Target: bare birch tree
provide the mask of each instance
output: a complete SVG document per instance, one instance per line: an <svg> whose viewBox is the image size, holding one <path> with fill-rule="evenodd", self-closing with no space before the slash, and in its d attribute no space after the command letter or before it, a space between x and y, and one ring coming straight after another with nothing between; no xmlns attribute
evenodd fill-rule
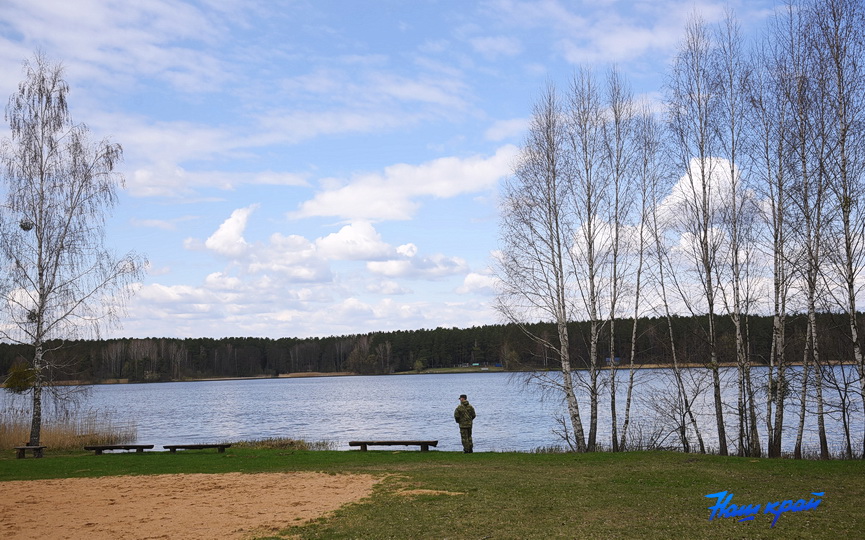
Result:
<svg viewBox="0 0 865 540"><path fill-rule="evenodd" d="M710 356L706 364L712 375L716 427L720 455L728 454L717 345L716 312L718 288L715 278L720 236L716 229L717 221L716 211L717 197L713 184L718 162L715 152L715 132L717 108L717 97L711 62L713 46L706 23L695 17L687 22L685 38L674 61L667 89L670 144L674 161L682 170L684 175L680 191L677 195L680 204L677 227L687 243L688 257L700 290L700 302L696 304L689 291L683 291L682 298L694 315L706 315L707 321L705 336Z"/></svg>
<svg viewBox="0 0 865 540"><path fill-rule="evenodd" d="M828 245L825 253L832 264L829 289L833 294L836 305L847 314L850 341L854 361L859 373L859 393L865 406L865 361L860 340L857 316L857 297L861 289L862 272L865 267L865 129L865 32L865 9L859 0L820 0L814 3L814 42L811 46L818 51L825 82L829 121L825 124L828 131L825 135L829 142L829 156L823 168L828 171L828 187L831 194L834 220L827 234ZM835 385L840 390L847 389L846 385ZM833 372L832 380L847 379L835 377Z"/></svg>
<svg viewBox="0 0 865 540"><path fill-rule="evenodd" d="M786 145L794 195L795 225L792 229L798 252L795 273L804 302L807 319L807 329L802 364L799 418L794 454L799 459L802 455L802 444L807 408L810 377L814 376L814 388L821 457L828 458L828 442L825 431L825 415L823 397L823 370L817 321L818 299L824 292L821 266L826 260L824 249L827 220L827 174L823 166L826 162L829 142L825 136L827 129L826 83L813 45L814 23L813 11L803 4L795 8L791 6L786 14L789 33L785 43L786 49L785 83L782 88L783 96L790 108L790 128L784 132L788 135Z"/></svg>
<svg viewBox="0 0 865 540"><path fill-rule="evenodd" d="M754 227L755 207L743 174L745 169L746 119L747 108L746 93L750 69L745 56L739 26L732 13L728 13L717 32L713 66L718 99L716 133L719 155L726 159L727 167L719 167L717 173L722 193L719 209L719 227L724 234L725 244L720 263L716 268L721 297L734 328L738 389L737 395L738 445L739 455L759 456L761 452L757 423L755 393L752 381L748 316L754 307L752 272L754 245Z"/></svg>
<svg viewBox="0 0 865 540"><path fill-rule="evenodd" d="M568 110L569 122L568 137L573 175L572 190L575 232L571 252L571 270L581 301L582 313L589 324L587 369L588 379L585 384L589 394L590 404L590 424L587 445L588 451L596 451L597 436L600 368L598 361L601 332L605 323L601 317L602 297L609 294L609 283L604 283L604 267L608 262L610 245L602 212L606 209L610 179L608 172L609 165L604 152L605 112L600 90L593 74L590 70L583 68L576 73L572 83Z"/></svg>
<svg viewBox="0 0 865 540"><path fill-rule="evenodd" d="M633 233L634 250L636 254L634 273L632 305L633 323L631 328L628 364L628 380L623 420L618 448L623 451L629 448L629 432L636 366L638 323L645 312L642 299L644 283L644 266L649 259L651 246L652 213L658 202L654 198L658 191L657 187L666 175L666 168L661 157L661 127L655 119L651 110L645 104L634 117L633 136L634 151L633 156L633 164L639 213ZM615 395L615 390L611 390L611 395Z"/></svg>
<svg viewBox="0 0 865 540"><path fill-rule="evenodd" d="M634 100L629 87L620 73L614 68L607 75L606 121L603 130L606 168L609 177L606 210L602 215L606 216L609 237L608 241L607 282L607 323L609 339L609 367L608 371L611 423L611 445L614 452L619 450L617 407L616 399L619 353L616 341L616 325L621 307L621 300L625 293L626 279L632 277L633 259L628 257L630 250L627 228L631 224L631 216L636 188L635 171L637 166L635 132L636 114ZM631 361L629 383L626 393L631 394L633 386L633 363Z"/></svg>
<svg viewBox="0 0 865 540"><path fill-rule="evenodd" d="M563 394L573 435L565 437L577 452L586 452L587 446L575 386L570 350L568 323L572 318L573 304L570 294L573 289L573 274L569 271L567 262L573 236L573 231L568 204L570 199L570 165L566 149L567 137L564 112L554 87L550 85L534 107L527 137L514 169L514 174L504 186L500 225L502 248L497 264L501 287L496 306L507 320L520 325L534 341L540 342L545 352L552 351L559 364L561 379L544 372L533 372L534 380L548 388L555 388ZM531 333L524 323L539 319L552 321L556 328L555 336Z"/></svg>
<svg viewBox="0 0 865 540"><path fill-rule="evenodd" d="M2 266L2 337L11 341L33 345L34 352L30 367L32 403L32 418L29 445L39 445L41 435L43 390L50 385L54 368L51 352L66 339L98 335L99 327L116 322L129 284L142 273L145 261L132 253L117 257L104 247L104 225L109 211L117 202L116 190L124 181L115 168L123 156L120 145L106 140L91 142L87 126L72 122L67 103L69 88L63 77L63 68L38 54L24 64L25 78L7 104L5 118L10 124L12 138L3 140L0 155L5 202L0 215L0 259Z"/></svg>
<svg viewBox="0 0 865 540"><path fill-rule="evenodd" d="M786 49L781 38L786 35L782 19L777 19L766 41L757 52L749 87L750 110L748 115L751 143L748 147L757 192L762 201L759 207L763 225L764 238L762 244L771 263L772 275L771 311L773 319L772 337L768 359L766 412L765 417L768 438L767 453L769 457L781 457L781 450L786 398L791 385L788 373L787 342L788 306L791 282L790 214L793 208L791 179L786 164L787 158L786 133L790 111L789 103L783 97Z"/></svg>

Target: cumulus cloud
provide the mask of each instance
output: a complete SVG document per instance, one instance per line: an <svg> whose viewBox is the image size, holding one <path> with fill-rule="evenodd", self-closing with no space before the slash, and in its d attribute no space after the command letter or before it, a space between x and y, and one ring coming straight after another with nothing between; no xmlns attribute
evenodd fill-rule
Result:
<svg viewBox="0 0 865 540"><path fill-rule="evenodd" d="M219 254L229 256L236 257L241 255L247 250L248 245L243 235L250 214L256 209L258 205L252 205L252 206L235 210L204 243L205 247Z"/></svg>
<svg viewBox="0 0 865 540"><path fill-rule="evenodd" d="M316 240L315 244L321 256L328 259L347 260L366 260L386 257L392 250L390 246L382 241L380 235L369 222L357 222L343 227L337 232Z"/></svg>
<svg viewBox="0 0 865 540"><path fill-rule="evenodd" d="M458 288L457 292L461 294L477 293L492 294L496 293L496 287L498 280L495 276L491 275L474 272L470 272L464 277L463 285Z"/></svg>
<svg viewBox="0 0 865 540"><path fill-rule="evenodd" d="M346 184L328 188L320 192L312 199L301 204L299 210L289 215L294 219L318 216L334 216L355 220L406 220L411 218L419 207L417 199L425 197L444 198L491 189L495 187L500 179L510 174L512 164L517 154L517 148L511 144L498 149L494 155L488 157L474 156L468 158L446 157L419 165L399 164L387 167L382 173L359 175ZM336 180L329 180L328 185L336 184Z"/></svg>

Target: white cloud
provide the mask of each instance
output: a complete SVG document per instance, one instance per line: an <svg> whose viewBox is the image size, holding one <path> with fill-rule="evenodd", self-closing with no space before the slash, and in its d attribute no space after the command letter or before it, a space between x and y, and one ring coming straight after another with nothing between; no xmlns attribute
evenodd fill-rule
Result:
<svg viewBox="0 0 865 540"><path fill-rule="evenodd" d="M242 19L244 13L238 12L235 19L222 19L191 4L161 0L134 2L87 0L68 2L61 0L7 0L4 4L5 20L33 46L39 46L43 49L63 51L68 64L76 74L103 81L107 84L126 84L143 74L159 78L180 90L191 92L207 91L230 72L227 66L203 50L193 48L192 43L199 45L216 43L225 30L224 21ZM51 28L49 32L37 34L32 31L37 28Z"/></svg>
<svg viewBox="0 0 865 540"><path fill-rule="evenodd" d="M333 233L323 238L318 239L315 243L321 256L328 259L345 260L366 260L386 257L392 250L390 246L382 241L381 237L371 224L367 222L358 222L343 227L337 233Z"/></svg>
<svg viewBox="0 0 865 540"><path fill-rule="evenodd" d="M490 294L495 294L498 279L493 275L471 272L465 276L463 284L456 291L461 294L477 293Z"/></svg>
<svg viewBox="0 0 865 540"><path fill-rule="evenodd" d="M417 246L413 243L409 243L399 246L396 250L398 254L408 257L413 257L417 254L418 250Z"/></svg>
<svg viewBox="0 0 865 540"><path fill-rule="evenodd" d="M435 255L430 257L414 257L406 259L396 259L384 261L371 261L366 263L367 269L374 274L394 278L398 277L407 278L435 279L453 275L458 275L468 271L468 265L464 259L457 257L449 257L442 255Z"/></svg>
<svg viewBox="0 0 865 540"><path fill-rule="evenodd" d="M299 235L283 235L279 233L273 233L266 244L257 244L250 258L239 261L245 272L253 274L273 274L281 280L287 280L291 282L329 282L332 278L331 271L326 261L318 252L314 243Z"/></svg>
<svg viewBox="0 0 865 540"><path fill-rule="evenodd" d="M205 247L219 254L235 257L242 255L247 250L248 245L243 235L250 214L256 209L257 205L252 206L235 210L204 243Z"/></svg>
<svg viewBox="0 0 865 540"><path fill-rule="evenodd" d="M500 179L510 174L517 151L515 146L507 145L498 149L495 154L489 157L474 156L467 158L445 157L419 165L400 164L387 167L382 174L360 175L347 184L319 192L314 198L301 204L298 211L289 215L293 218L303 218L317 216L336 216L347 219L362 220L407 220L413 216L419 205L416 199L424 197L447 198L494 188Z"/></svg>
<svg viewBox="0 0 865 540"><path fill-rule="evenodd" d="M392 280L385 280L381 281L377 281L368 285L366 289L371 293L385 295L402 295L412 293L411 289L404 287L397 282Z"/></svg>

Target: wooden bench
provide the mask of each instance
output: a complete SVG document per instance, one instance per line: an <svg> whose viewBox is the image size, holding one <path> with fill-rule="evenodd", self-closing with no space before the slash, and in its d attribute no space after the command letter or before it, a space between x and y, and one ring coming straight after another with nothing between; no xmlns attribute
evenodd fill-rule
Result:
<svg viewBox="0 0 865 540"><path fill-rule="evenodd" d="M154 445L120 444L122 445L95 445L85 446L84 449L87 450L95 451L95 455L101 455L104 451L113 450L134 450L138 453L142 452L146 449L152 449Z"/></svg>
<svg viewBox="0 0 865 540"><path fill-rule="evenodd" d="M26 450L32 450L34 458L43 458L43 451L47 446L43 445L31 446L32 445L15 446L14 448L16 451L16 458L21 459L25 458L25 454Z"/></svg>
<svg viewBox="0 0 865 540"><path fill-rule="evenodd" d="M202 449L217 448L219 453L224 453L226 448L231 447L231 444L189 444L185 445L164 445L163 448L167 449L171 453L175 453L179 449Z"/></svg>
<svg viewBox="0 0 865 540"><path fill-rule="evenodd" d="M365 441L350 441L348 445L354 447L359 446L361 451L367 451L369 446L386 446L399 445L408 446L419 445L421 451L428 451L430 446L436 447L438 442L437 440L369 440Z"/></svg>

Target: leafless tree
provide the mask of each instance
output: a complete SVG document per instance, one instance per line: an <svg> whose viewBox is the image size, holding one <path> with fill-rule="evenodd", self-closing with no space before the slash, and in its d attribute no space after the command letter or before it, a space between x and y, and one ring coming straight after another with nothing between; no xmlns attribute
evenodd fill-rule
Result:
<svg viewBox="0 0 865 540"><path fill-rule="evenodd" d="M638 323L645 313L642 298L644 282L644 266L649 259L651 246L652 212L658 202L654 198L662 178L667 176L661 150L661 128L649 107L644 104L635 117L633 139L634 146L633 167L636 183L635 189L639 206L639 213L633 235L636 264L633 276L633 323L631 329L628 369L628 382L624 411L624 415L618 448L623 451L629 448L628 432L630 427L637 351ZM615 395L614 389L610 394Z"/></svg>
<svg viewBox="0 0 865 540"><path fill-rule="evenodd" d="M568 271L568 259L573 236L573 228L569 209L571 173L566 146L566 120L556 89L551 84L535 105L526 140L514 169L514 173L504 187L500 226L502 249L497 263L501 286L496 307L507 320L521 325L530 337L541 344L544 351L552 351L561 370L561 379L542 372L534 372L535 381L561 391L567 406L568 418L574 436L565 438L576 452L586 452L587 446L574 384L568 325L573 315L573 303L570 295L573 288L573 274ZM556 327L555 335L531 333L523 323L540 319L552 321Z"/></svg>
<svg viewBox="0 0 865 540"><path fill-rule="evenodd" d="M768 372L766 378L766 399L767 451L769 457L780 457L784 420L785 402L790 384L788 372L787 343L788 304L790 296L792 253L789 229L792 222L793 195L792 180L787 167L787 147L790 107L784 96L786 53L783 36L788 35L782 18L778 18L768 34L768 38L755 53L754 67L748 86L750 112L746 115L751 142L748 147L755 190L762 202L759 207L763 225L763 250L771 263L772 288L771 303L773 326L771 346L768 356Z"/></svg>
<svg viewBox="0 0 865 540"><path fill-rule="evenodd" d="M104 226L108 212L117 202L116 191L124 179L114 170L122 156L121 145L104 140L95 143L90 140L88 127L72 122L67 105L68 86L63 77L63 68L38 54L24 64L25 78L7 104L5 118L10 124L12 138L4 139L0 148L5 202L0 215L0 259L2 266L2 338L32 345L34 349L31 367L32 421L29 443L36 446L40 442L43 389L50 386L53 368L50 351L62 340L98 334L99 328L116 322L129 286L142 272L146 261L132 253L117 257L104 247Z"/></svg>
<svg viewBox="0 0 865 540"><path fill-rule="evenodd" d="M571 186L572 206L574 214L574 236L569 260L580 300L582 318L589 323L587 368L589 377L585 383L590 399L590 424L587 445L588 451L596 450L600 368L598 364L600 336L605 322L601 316L602 298L610 293L610 284L605 282L604 267L609 261L610 241L602 215L608 204L610 180L609 165L604 146L604 132L606 124L605 108L596 78L590 70L584 68L577 71L572 81L568 111L568 148L572 162L573 180Z"/></svg>
<svg viewBox="0 0 865 540"><path fill-rule="evenodd" d="M865 358L860 341L857 314L857 297L861 290L862 271L865 266L865 128L865 20L865 9L859 0L817 0L814 7L813 49L817 52L825 89L828 122L824 123L827 131L823 136L828 140L828 158L821 168L827 171L828 188L832 199L832 223L828 229L826 254L832 270L828 277L828 289L832 294L838 307L847 314L854 361L859 373L859 393L865 405Z"/></svg>
<svg viewBox="0 0 865 540"><path fill-rule="evenodd" d="M826 136L828 132L828 112L826 79L823 75L817 52L813 46L815 30L814 11L804 4L788 9L785 15L788 32L784 38L785 54L783 98L790 107L789 128L784 131L788 138L785 144L792 182L795 222L792 232L799 253L796 258L795 274L807 314L807 331L802 363L803 367L800 394L799 422L794 453L797 458L802 456L802 443L810 378L813 374L814 391L821 457L828 458L829 453L825 427L825 417L823 397L823 360L820 353L819 328L817 322L818 300L825 293L822 266L826 261L825 249L826 227L830 222L828 203L828 172L825 168L831 143Z"/></svg>
<svg viewBox="0 0 865 540"><path fill-rule="evenodd" d="M603 131L605 168L609 177L605 211L601 215L606 217L608 232L608 258L606 267L609 349L609 368L607 372L609 384L611 424L611 443L613 451L619 451L618 421L616 400L619 353L616 341L616 323L620 316L621 300L626 292L626 279L633 278L634 265L641 262L629 257L631 240L628 227L632 225L632 215L637 176L636 108L631 91L623 77L616 69L611 69L607 77L606 108L606 119ZM634 381L632 361L627 393L631 395Z"/></svg>
<svg viewBox="0 0 865 540"><path fill-rule="evenodd" d="M755 237L755 205L744 174L746 137L747 89L750 72L738 23L730 12L717 31L712 70L716 79L715 86L718 98L716 133L719 154L727 161L717 172L721 194L718 226L723 233L724 245L716 271L722 302L734 326L738 379L737 406L738 428L738 451L740 455L760 456L761 450L757 426L755 391L752 382L748 319L755 302L753 276Z"/></svg>
<svg viewBox="0 0 865 540"><path fill-rule="evenodd" d="M700 303L695 303L690 291L682 290L682 299L695 315L707 315L705 334L710 357L706 363L712 375L715 415L720 455L728 454L717 345L716 310L718 287L715 277L720 249L720 233L716 230L717 220L716 209L718 195L714 186L719 160L716 156L717 89L711 63L714 48L707 25L696 16L687 23L684 39L675 58L667 87L668 124L673 161L682 169L684 176L676 197L679 204L677 228L687 244L687 256L700 290Z"/></svg>

